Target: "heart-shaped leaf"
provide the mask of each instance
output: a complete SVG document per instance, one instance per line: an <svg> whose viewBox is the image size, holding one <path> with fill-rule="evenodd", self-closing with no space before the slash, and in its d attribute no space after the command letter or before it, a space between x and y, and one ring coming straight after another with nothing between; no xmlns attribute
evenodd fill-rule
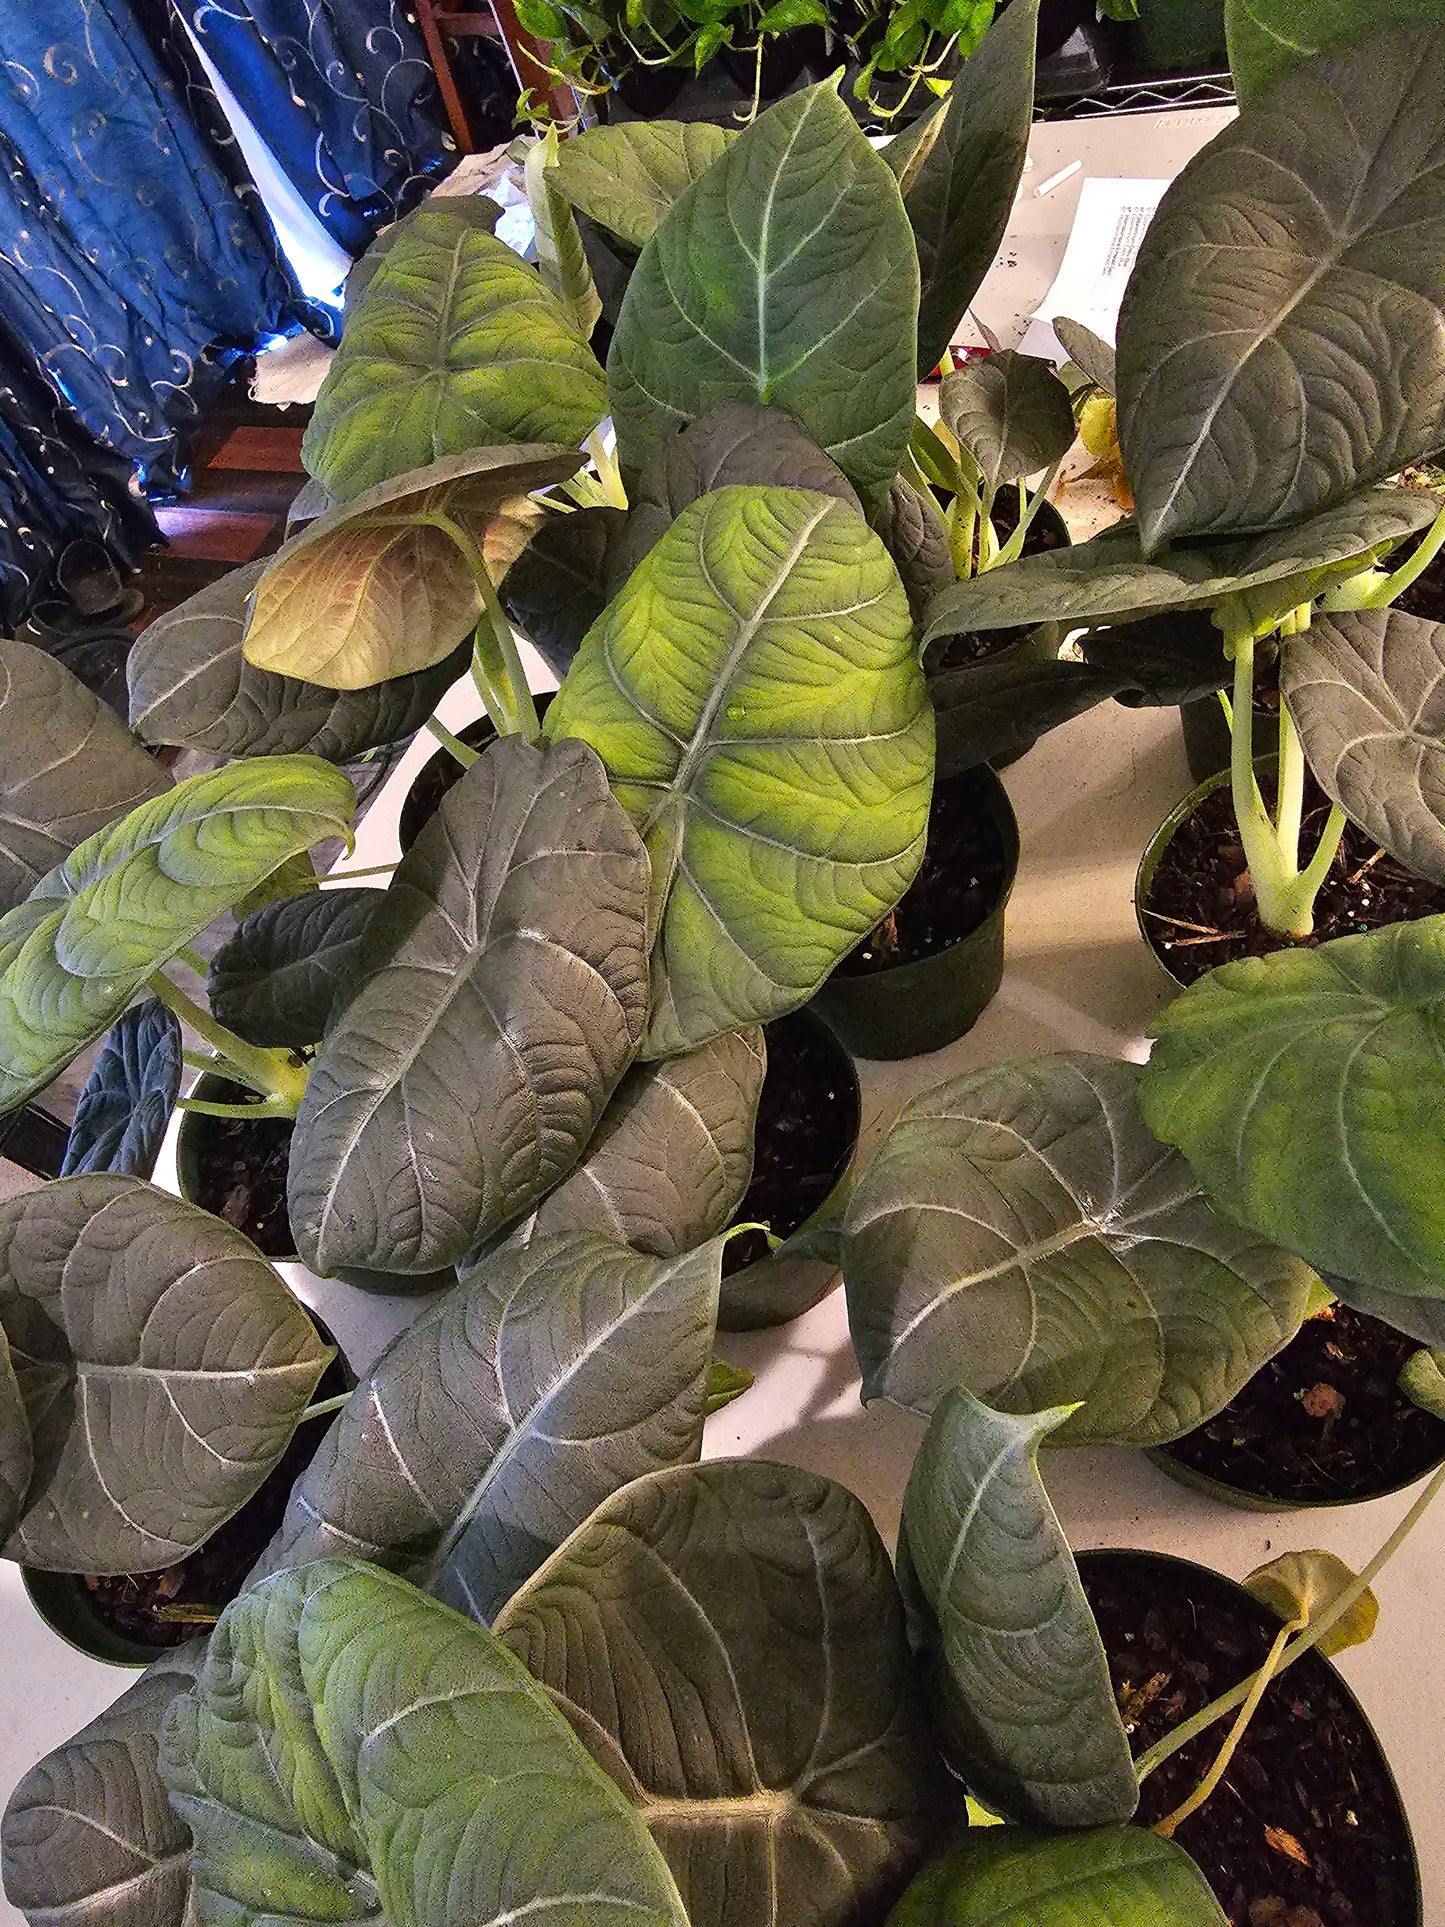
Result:
<svg viewBox="0 0 1445 1927"><path fill-rule="evenodd" d="M428 200L380 232L347 272L343 293L346 315L349 320L387 255L399 243L417 235L438 246L451 246L463 231L476 230L492 235L502 212L501 205L484 193L470 193Z"/></svg>
<svg viewBox="0 0 1445 1927"><path fill-rule="evenodd" d="M161 1733L161 1767L177 1816L193 1829L199 1915L232 1927L264 1927L279 1920L388 1923L390 1927L509 1927L534 1915L552 1927L593 1927L613 1920L631 1927L689 1927L673 1882L633 1807L588 1756L539 1686L490 1634L391 1575L354 1561L329 1560L267 1579L232 1602L213 1635L194 1690L173 1700Z"/></svg>
<svg viewBox="0 0 1445 1927"><path fill-rule="evenodd" d="M1372 0L1367 9L1356 0L1225 0L1224 12L1230 65L1241 105L1252 105L1278 76L1324 48L1362 38L1391 23L1404 20L1445 21L1445 0Z"/></svg>
<svg viewBox="0 0 1445 1927"><path fill-rule="evenodd" d="M624 580L630 566L624 558L632 516L616 507L596 506L546 518L508 573L501 594L509 617L527 635L559 680L566 674L586 634Z"/></svg>
<svg viewBox="0 0 1445 1927"><path fill-rule="evenodd" d="M1312 1279L1302 1264L1214 1212L1183 1161L1153 1138L1138 1109L1138 1066L1072 1052L1022 1059L954 1079L907 1103L856 1187L845 1219L843 1265L852 1334L863 1372L864 1392L926 1412L954 1385L1005 1410L1023 1412L1081 1402L1054 1436L1058 1443L1157 1444L1180 1436L1213 1415L1295 1332L1305 1313Z"/></svg>
<svg viewBox="0 0 1445 1927"><path fill-rule="evenodd" d="M248 1042L261 1046L299 1048L319 1042L337 1005L349 992L368 953L367 933L385 902L383 891L355 887L307 893L250 914L212 958L206 981L208 999L216 1019Z"/></svg>
<svg viewBox="0 0 1445 1927"><path fill-rule="evenodd" d="M903 1531L911 1569L931 1615L930 1640L940 1661L941 1715L952 1762L981 1800L1015 1818L1063 1828L1102 1825L1131 1819L1138 1804L1138 1787L1104 1652L1069 1546L1038 1475L1038 1447L1070 1417L1067 1407L1013 1417L993 1410L956 1389L940 1400L913 1465L903 1504Z"/></svg>
<svg viewBox="0 0 1445 1927"><path fill-rule="evenodd" d="M945 524L932 497L901 476L896 478L870 522L893 560L907 593L910 611L916 623L921 621L933 597L956 579Z"/></svg>
<svg viewBox="0 0 1445 1927"><path fill-rule="evenodd" d="M310 523L273 558L256 587L242 646L247 663L286 676L301 676L332 689L359 689L426 671L450 656L474 627L482 607L482 576L499 582L525 545L541 512L528 493L571 476L581 463L578 454L539 445L476 449L392 478Z"/></svg>
<svg viewBox="0 0 1445 1927"><path fill-rule="evenodd" d="M136 744L114 713L53 657L20 641L0 639L0 912L22 901L36 882L80 842L147 799L162 795L170 786L169 775Z"/></svg>
<svg viewBox="0 0 1445 1927"><path fill-rule="evenodd" d="M279 1278L246 1238L211 1214L135 1179L95 1174L60 1179L0 1204L0 1314L29 1421L35 1461L23 1517L3 1546L4 1556L48 1570L106 1573L151 1570L185 1558L252 1495L281 1456L331 1354Z"/></svg>
<svg viewBox="0 0 1445 1927"><path fill-rule="evenodd" d="M293 1491L283 1523L257 1570L269 1573L344 1551L405 1574L485 1623L548 1554L609 1495L644 1472L696 1459L701 1442L720 1279L720 1248L714 1244L668 1260L645 1257L586 1231L497 1252L469 1271L392 1342L351 1396Z"/></svg>
<svg viewBox="0 0 1445 1927"><path fill-rule="evenodd" d="M1202 1187L1238 1222L1296 1252L1316 1269L1351 1279L1374 1291L1445 1298L1445 1067L1445 915L1220 967L1177 998L1155 1025L1156 1042L1141 1085L1141 1103L1152 1130L1183 1152Z"/></svg>
<svg viewBox="0 0 1445 1927"><path fill-rule="evenodd" d="M107 1171L149 1179L178 1095L182 1066L182 1035L177 1017L155 998L134 1005L108 1033L78 1100L60 1175Z"/></svg>
<svg viewBox="0 0 1445 1927"><path fill-rule="evenodd" d="M497 1622L497 1634L547 1688L592 1751L635 1803L677 1878L693 1927L810 1927L870 1917L917 1861L937 1796L937 1757L915 1698L901 1604L886 1553L863 1505L839 1484L792 1467L738 1460L657 1473L620 1491L575 1533L510 1603Z"/></svg>
<svg viewBox="0 0 1445 1927"><path fill-rule="evenodd" d="M1079 1927L1085 1920L1103 1927L1230 1927L1198 1866L1181 1846L1141 1827L1121 1826L1076 1833L1039 1832L1017 1827L976 1828L924 1870L889 1917L888 1927L1026 1927Z"/></svg>
<svg viewBox="0 0 1445 1927"><path fill-rule="evenodd" d="M1085 325L1060 315L1051 324L1058 339L1072 363L1098 388L1111 398L1117 391L1117 371L1115 351L1109 343Z"/></svg>
<svg viewBox="0 0 1445 1927"><path fill-rule="evenodd" d="M971 358L944 377L939 394L940 418L972 457L988 491L1050 467L1068 451L1076 435L1069 392L1045 361L1012 350Z"/></svg>
<svg viewBox="0 0 1445 1927"><path fill-rule="evenodd" d="M242 647L252 594L272 560L268 557L231 572L149 625L135 641L128 660L131 726L144 742L184 746L225 757L306 752L342 764L377 746L407 740L433 711L448 687L466 672L469 655L465 642L425 671L354 691L338 691L255 667L245 659Z"/></svg>
<svg viewBox="0 0 1445 1927"><path fill-rule="evenodd" d="M309 757L273 757L192 777L84 842L0 923L0 1112L13 1108L46 1084L118 1018L154 971L291 855L331 836L348 836L355 795L347 778L328 764Z"/></svg>
<svg viewBox="0 0 1445 1927"><path fill-rule="evenodd" d="M1148 230L1125 293L1118 328L1119 437L1146 554L1177 536L1258 529L1316 513L1368 482L1390 475L1445 443L1445 300L1434 265L1445 245L1445 28L1404 24L1294 69L1221 132L1175 179Z"/></svg>
<svg viewBox="0 0 1445 1927"><path fill-rule="evenodd" d="M866 497L881 494L896 475L911 433L915 406L914 355L907 331L917 300L917 259L896 183L836 94L835 83L823 83L784 98L755 121L677 202L645 247L624 299L608 362L608 385L624 468L638 471L672 430L728 400L774 404L791 412Z"/></svg>
<svg viewBox="0 0 1445 1927"><path fill-rule="evenodd" d="M939 127L905 191L905 208L914 233L922 283L918 330L917 375L923 379L936 367L1000 248L1023 169L1033 112L1038 0L1013 0L954 77Z"/></svg>
<svg viewBox="0 0 1445 1927"><path fill-rule="evenodd" d="M1065 623L1120 622L1167 610L1218 605L1226 596L1255 594L1280 612L1316 595L1332 581L1350 575L1433 519L1434 499L1421 491L1379 486L1368 490L1300 526L1240 541L1195 548L1175 548L1154 561L1144 558L1136 526L1127 522L1072 547L1044 552L946 589L929 608L923 639L926 644L936 637L1055 620Z"/></svg>
<svg viewBox="0 0 1445 1927"><path fill-rule="evenodd" d="M582 1153L641 1039L647 1016L647 856L594 755L581 743L562 743L543 753L514 737L496 741L453 787L396 872L373 933L384 960L332 1024L312 1069L293 1137L289 1176L290 1217L303 1261L324 1274L346 1265L421 1274L457 1260L552 1189Z"/></svg>
<svg viewBox="0 0 1445 1927"><path fill-rule="evenodd" d="M157 1735L171 1701L193 1684L206 1647L199 1639L164 1654L112 1706L32 1768L16 1786L3 1817L5 1894L31 1921L53 1927L187 1927L190 1887L190 1831L170 1807L158 1770Z"/></svg>
<svg viewBox="0 0 1445 1927"><path fill-rule="evenodd" d="M724 153L737 136L734 131L702 122L641 121L589 129L560 144L556 168L561 188L574 208L639 252L678 199Z"/></svg>
<svg viewBox="0 0 1445 1927"><path fill-rule="evenodd" d="M1445 626L1392 609L1316 617L1308 630L1291 639L1280 656L1280 687L1301 735L1309 766L1330 798L1393 856L1418 875L1445 883Z"/></svg>
<svg viewBox="0 0 1445 1927"><path fill-rule="evenodd" d="M537 274L501 241L471 225L436 235L420 224L389 249L353 313L319 393L301 451L307 468L343 504L387 480L471 450L503 444L580 444L608 410L602 369L566 311Z"/></svg>
<svg viewBox="0 0 1445 1927"><path fill-rule="evenodd" d="M933 728L904 591L886 551L857 513L831 497L795 490L738 487L720 490L691 505L639 566L587 638L546 720L548 738L581 737L595 748L650 851L656 932L648 1058L678 1054L721 1034L795 1008L899 898L921 860L932 776Z"/></svg>

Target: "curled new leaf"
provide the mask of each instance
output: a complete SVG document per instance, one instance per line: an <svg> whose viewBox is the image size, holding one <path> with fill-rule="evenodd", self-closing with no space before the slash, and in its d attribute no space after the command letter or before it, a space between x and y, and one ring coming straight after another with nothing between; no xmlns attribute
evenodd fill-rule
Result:
<svg viewBox="0 0 1445 1927"><path fill-rule="evenodd" d="M988 491L1051 467L1069 450L1076 432L1069 393L1045 361L1013 351L1001 351L968 361L945 376L939 391L940 418L972 457Z"/></svg>
<svg viewBox="0 0 1445 1927"><path fill-rule="evenodd" d="M213 957L207 976L207 995L217 1020L250 1043L263 1046L299 1048L319 1041L340 998L345 996L367 953L367 934L385 902L385 892L355 887L306 893L250 914Z"/></svg>
<svg viewBox="0 0 1445 1927"><path fill-rule="evenodd" d="M557 180L560 146L555 128L549 128L532 142L525 161L525 186L534 222L534 244L538 270L583 337L589 339L603 310L572 209Z"/></svg>
<svg viewBox="0 0 1445 1927"><path fill-rule="evenodd" d="M1316 1549L1286 1553L1251 1572L1243 1581L1243 1587L1285 1621L1302 1629L1314 1624L1359 1578L1343 1560L1331 1552ZM1372 1637L1379 1617L1378 1600L1367 1587L1319 1640L1316 1650L1329 1658Z"/></svg>
<svg viewBox="0 0 1445 1927"><path fill-rule="evenodd" d="M725 152L737 133L703 122L642 121L587 129L560 145L556 169L561 189L576 210L616 236L630 248L639 252L679 197Z"/></svg>
<svg viewBox="0 0 1445 1927"><path fill-rule="evenodd" d="M154 998L133 1006L108 1033L78 1100L60 1175L108 1171L149 1179L179 1092L182 1063L182 1031L174 1014Z"/></svg>

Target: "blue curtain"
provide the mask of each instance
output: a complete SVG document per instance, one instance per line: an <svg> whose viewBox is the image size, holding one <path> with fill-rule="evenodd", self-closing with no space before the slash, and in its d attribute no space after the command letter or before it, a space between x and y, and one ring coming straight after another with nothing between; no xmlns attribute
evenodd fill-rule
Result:
<svg viewBox="0 0 1445 1927"><path fill-rule="evenodd" d="M457 156L436 102L435 79L421 39L401 0L176 0L206 53L322 225L351 253L361 252L377 230L412 207L428 182L451 170Z"/></svg>

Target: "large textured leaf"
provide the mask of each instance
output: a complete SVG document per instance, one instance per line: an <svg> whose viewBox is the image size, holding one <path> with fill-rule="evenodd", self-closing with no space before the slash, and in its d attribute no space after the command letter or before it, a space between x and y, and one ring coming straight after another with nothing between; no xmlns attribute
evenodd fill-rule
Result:
<svg viewBox="0 0 1445 1927"><path fill-rule="evenodd" d="M761 1031L729 1033L686 1055L632 1068L619 1086L583 1159L539 1208L525 1230L529 1238L578 1229L591 1230L638 1250L666 1257L679 1256L725 1228L747 1189L752 1173L754 1130L766 1059Z"/></svg>
<svg viewBox="0 0 1445 1927"><path fill-rule="evenodd" d="M1139 1114L1137 1065L1078 1053L1021 1059L952 1080L906 1104L856 1188L845 1220L843 1264L852 1334L863 1372L864 1391L926 1412L956 1384L1001 1409L1023 1412L1082 1402L1054 1436L1059 1443L1155 1444L1180 1436L1214 1414L1296 1330L1306 1309L1311 1279L1305 1266L1214 1212L1181 1159L1155 1140Z"/></svg>
<svg viewBox="0 0 1445 1927"><path fill-rule="evenodd" d="M560 302L509 247L473 226L436 237L418 227L387 253L352 315L316 401L302 450L307 469L343 504L391 477L476 448L509 444L579 444L608 410L602 369Z"/></svg>
<svg viewBox="0 0 1445 1927"><path fill-rule="evenodd" d="M1241 104L1251 105L1278 76L1324 48L1362 38L1384 26L1403 20L1445 21L1445 0L1360 0L1225 0L1224 10L1230 65Z"/></svg>
<svg viewBox="0 0 1445 1927"><path fill-rule="evenodd" d="M1062 1827L1102 1825L1131 1819L1139 1800L1129 1743L1119 1718L1106 1657L1068 1545L1038 1474L1037 1449L1069 1416L1067 1408L1009 1417L954 1389L938 1405L911 1472L903 1505L903 1531L912 1571L932 1616L931 1641L937 1651L944 1728L953 1762L979 1797L1017 1819Z"/></svg>
<svg viewBox="0 0 1445 1927"><path fill-rule="evenodd" d="M922 283L918 328L917 375L923 379L935 368L1000 248L1025 161L1033 108L1037 0L1014 0L957 72L940 125L905 194L905 208L914 233Z"/></svg>
<svg viewBox="0 0 1445 1927"><path fill-rule="evenodd" d="M723 154L737 135L732 131L702 122L639 122L589 129L561 144L556 167L560 186L574 208L639 252L680 196Z"/></svg>
<svg viewBox="0 0 1445 1927"><path fill-rule="evenodd" d="M108 1033L78 1100L60 1175L106 1170L149 1179L178 1095L182 1066L181 1026L172 1012L154 998L134 1005Z"/></svg>
<svg viewBox="0 0 1445 1927"><path fill-rule="evenodd" d="M1309 766L1328 795L1361 827L1409 869L1436 882L1445 882L1445 626L1392 609L1316 617L1309 630L1294 638L1281 653L1280 686L1300 730Z"/></svg>
<svg viewBox="0 0 1445 1927"><path fill-rule="evenodd" d="M1438 916L1216 969L1174 1001L1157 1024L1154 1050L1145 1072L1140 1099L1152 1130L1184 1153L1204 1189L1234 1218L1325 1270L1377 1291L1445 1298L1445 950L1445 917Z"/></svg>
<svg viewBox="0 0 1445 1927"><path fill-rule="evenodd" d="M1119 436L1146 553L1177 536L1254 530L1317 512L1363 484L1389 475L1445 444L1445 297L1436 268L1445 238L1445 28L1406 24L1291 71L1211 142L1172 184L1148 230L1125 294L1118 327Z"/></svg>
<svg viewBox="0 0 1445 1927"><path fill-rule="evenodd" d="M348 272L342 293L348 321L387 255L399 243L419 234L435 245L450 246L464 230L476 229L491 235L502 213L501 205L484 193L471 193L428 200L378 234Z"/></svg>
<svg viewBox="0 0 1445 1927"><path fill-rule="evenodd" d="M631 518L625 510L599 505L547 518L509 571L502 589L502 600L511 620L529 637L558 679L566 674L586 634L628 573L624 555Z"/></svg>
<svg viewBox="0 0 1445 1927"><path fill-rule="evenodd" d="M1170 609L1214 606L1231 594L1251 596L1279 611L1316 595L1333 580L1355 572L1434 518L1434 499L1421 491L1379 486L1300 526L1244 540L1196 548L1177 547L1158 559L1145 559L1136 527L1128 522L1082 543L1028 557L945 590L929 608L923 639L1053 620L1063 622L1126 621Z"/></svg>
<svg viewBox="0 0 1445 1927"><path fill-rule="evenodd" d="M563 743L543 753L515 737L496 741L451 790L395 874L375 936L386 958L331 1027L312 1069L293 1138L289 1175L290 1216L300 1254L311 1268L327 1274L345 1265L423 1273L460 1259L480 1240L545 1196L580 1156L641 1039L647 1016L647 853L608 791L604 770L584 744Z"/></svg>
<svg viewBox="0 0 1445 1927"><path fill-rule="evenodd" d="M449 657L475 626L482 606L481 574L499 582L523 547L541 513L528 491L568 478L580 464L579 455L544 444L471 450L385 481L311 522L272 559L256 588L242 648L248 664L346 691L418 674Z"/></svg>
<svg viewBox="0 0 1445 1927"><path fill-rule="evenodd" d="M200 1918L216 1927L301 1927L310 1922L366 1922L385 1927L516 1927L533 1919L559 1927L688 1927L674 1884L635 1812L574 1738L539 1686L493 1637L397 1578L354 1561L333 1560L270 1578L232 1602L214 1633L194 1691L173 1701L162 1732L160 1765L178 1815L193 1829Z"/></svg>
<svg viewBox="0 0 1445 1927"><path fill-rule="evenodd" d="M988 489L1029 476L1056 463L1070 447L1076 434L1069 392L1045 361L1013 351L1001 351L971 359L944 377L939 394L940 418L973 458Z"/></svg>
<svg viewBox="0 0 1445 1927"><path fill-rule="evenodd" d="M211 1214L133 1178L94 1174L61 1179L0 1204L0 1313L30 1425L36 1460L23 1519L3 1545L3 1555L45 1570L101 1572L147 1571L184 1558L256 1490L284 1450L330 1355L297 1302L247 1239Z"/></svg>
<svg viewBox="0 0 1445 1927"><path fill-rule="evenodd" d="M252 594L271 561L266 557L222 577L149 625L135 641L128 659L131 727L145 742L189 747L222 757L307 753L342 764L380 745L406 740L426 721L449 686L466 672L469 655L465 642L426 671L385 681L365 690L340 691L259 669L244 658L242 643Z"/></svg>
<svg viewBox="0 0 1445 1927"><path fill-rule="evenodd" d="M4 1329L0 1324L0 1534L6 1539L20 1519L34 1472L35 1457L28 1416Z"/></svg>
<svg viewBox="0 0 1445 1927"><path fill-rule="evenodd" d="M37 886L27 901L0 919L0 1112L14 1107L44 1085L117 1019L155 970L290 856L333 835L348 835L355 794L344 775L318 759L295 756L240 763L191 778L85 841Z"/></svg>
<svg viewBox="0 0 1445 1927"><path fill-rule="evenodd" d="M1129 1826L1062 1834L1011 1827L977 1828L923 1871L888 1920L888 1927L1038 1927L1215 1927L1229 1926L1198 1866L1181 1846L1146 1829Z"/></svg>
<svg viewBox="0 0 1445 1927"><path fill-rule="evenodd" d="M170 1807L158 1770L157 1735L171 1700L192 1686L205 1649L199 1640L165 1653L110 1708L32 1768L14 1789L2 1820L5 1894L35 1927L186 1927L190 1886L190 1833Z"/></svg>
<svg viewBox="0 0 1445 1927"><path fill-rule="evenodd" d="M639 470L672 430L723 401L753 401L787 408L866 496L882 493L896 475L911 432L916 400L910 322L917 300L917 259L895 181L828 82L787 97L763 114L678 201L645 247L624 299L608 363L608 384L624 467Z"/></svg>
<svg viewBox="0 0 1445 1927"><path fill-rule="evenodd" d="M857 513L832 498L802 490L727 488L694 502L649 554L588 636L546 720L551 741L577 735L593 745L648 847L659 919L653 955L652 1018L644 1055L667 1056L796 1007L902 894L921 860L933 766L932 724L904 591L887 553Z"/></svg>
<svg viewBox="0 0 1445 1927"><path fill-rule="evenodd" d="M901 1605L889 1561L863 1506L840 1485L795 1468L740 1460L657 1474L618 1493L565 1543L497 1620L497 1634L551 1692L593 1753L636 1804L679 1882L692 1927L820 1927L870 1917L912 1867L926 1838L935 1793L936 1755L914 1697Z"/></svg>
<svg viewBox="0 0 1445 1927"><path fill-rule="evenodd" d="M934 595L954 582L955 576L946 527L932 497L901 476L896 478L871 521L893 560L905 588L915 623L921 620Z"/></svg>
<svg viewBox="0 0 1445 1927"><path fill-rule="evenodd" d="M497 1252L469 1271L390 1345L351 1396L293 1491L285 1518L261 1563L267 1573L342 1552L403 1573L484 1622L491 1618L514 1590L597 1505L635 1477L698 1457L720 1283L720 1249L715 1244L666 1261L631 1253L589 1231Z"/></svg>
<svg viewBox="0 0 1445 1927"><path fill-rule="evenodd" d="M296 1048L319 1042L340 996L348 991L368 952L367 933L385 905L385 892L355 887L306 893L269 906L248 916L212 959L207 978L207 995L216 1019L245 1040L263 1046Z"/></svg>
<svg viewBox="0 0 1445 1927"><path fill-rule="evenodd" d="M166 772L136 744L110 708L49 654L20 641L0 639L0 913L20 902L36 882L82 840L147 799L163 794L171 784Z"/></svg>
<svg viewBox="0 0 1445 1927"><path fill-rule="evenodd" d="M937 740L937 772L940 779L1025 751L1046 732L1119 693L1118 677L1085 664L1042 657L1027 639L980 660L938 673L929 678L929 695L934 708Z"/></svg>
<svg viewBox="0 0 1445 1927"><path fill-rule="evenodd" d="M1367 1315L1378 1319L1433 1349L1445 1349L1445 1302L1438 1298L1425 1298L1392 1291L1373 1290L1332 1274L1324 1274L1324 1283L1341 1302Z"/></svg>

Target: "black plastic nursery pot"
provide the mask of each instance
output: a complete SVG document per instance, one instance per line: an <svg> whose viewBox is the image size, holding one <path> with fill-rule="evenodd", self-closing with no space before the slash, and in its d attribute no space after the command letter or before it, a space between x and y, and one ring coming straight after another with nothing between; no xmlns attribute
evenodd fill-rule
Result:
<svg viewBox="0 0 1445 1927"><path fill-rule="evenodd" d="M399 815L398 836L403 856L411 849L422 827L436 811L445 795L464 774L463 767L447 748L440 746L418 772L404 801ZM489 717L483 715L456 732L460 741L469 749L483 751L496 737L496 730ZM539 720L544 717L556 691L533 692Z"/></svg>
<svg viewBox="0 0 1445 1927"><path fill-rule="evenodd" d="M1003 971L1006 909L1016 873L1019 849L1018 824L1004 787L993 770L985 766L936 783L931 811L928 846L920 873L891 916L837 967L810 1004L850 1053L866 1058L895 1060L941 1049L971 1028L998 990Z"/></svg>
<svg viewBox="0 0 1445 1927"><path fill-rule="evenodd" d="M733 1224L766 1223L785 1241L782 1249L770 1251L763 1233L751 1230L730 1240L724 1251L719 1328L741 1332L785 1323L812 1308L840 1281L835 1257L813 1255L809 1235L830 1221L856 1150L861 1117L861 1093L852 1060L828 1028L806 1008L766 1025L767 1069L759 1104L753 1179L732 1220Z"/></svg>
<svg viewBox="0 0 1445 1927"><path fill-rule="evenodd" d="M801 27L768 37L763 43L760 63L755 48L724 48L718 56L720 64L738 88L751 97L756 82L759 100L773 101L789 90L810 65L822 62L826 56L825 38L822 28Z"/></svg>
<svg viewBox="0 0 1445 1927"><path fill-rule="evenodd" d="M1331 1663L1312 1650L1270 1684L1218 1788L1174 1837L1194 1858L1231 1921L1319 1921L1323 1927L1424 1927L1419 1871L1408 1819L1385 1755L1363 1710ZM1108 1655L1111 1676L1136 1758L1171 1729L1259 1667L1280 1629L1280 1619L1233 1580L1191 1562L1150 1552L1105 1550L1079 1553L1078 1567ZM1218 1752L1228 1720L1204 1731L1145 1778L1136 1823L1150 1827L1175 1809L1198 1783Z"/></svg>
<svg viewBox="0 0 1445 1927"><path fill-rule="evenodd" d="M287 1169L293 1124L288 1118L219 1119L192 1110L183 1112L176 1142L177 1181L181 1196L242 1231L272 1262L297 1259L287 1208ZM205 1101L230 1104L256 1101L256 1094L216 1073L205 1072L186 1095Z"/></svg>

